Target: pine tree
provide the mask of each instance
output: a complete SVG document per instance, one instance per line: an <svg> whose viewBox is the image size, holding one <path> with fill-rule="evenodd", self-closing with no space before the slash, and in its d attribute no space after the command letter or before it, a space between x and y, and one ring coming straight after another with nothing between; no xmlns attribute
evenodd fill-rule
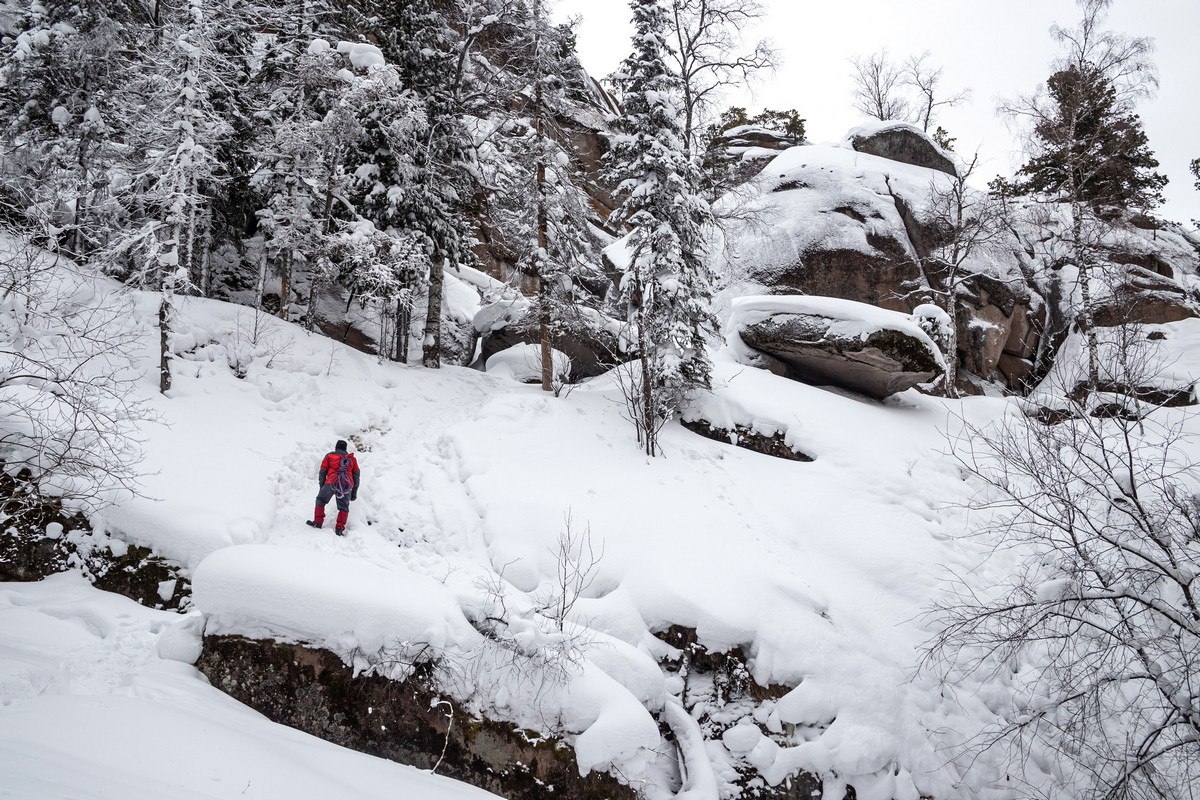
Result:
<svg viewBox="0 0 1200 800"><path fill-rule="evenodd" d="M615 221L630 226L629 259L620 283L620 302L637 337L641 367L641 434L648 456L657 454L657 428L677 410L691 391L710 388L711 368L705 340L717 327L711 311L712 276L705 260L704 230L710 219L708 207L693 191L700 181L683 148L679 80L667 66L664 35L668 28L668 18L658 0L633 0L634 52L625 60L615 80L621 94L626 114L618 119L608 162L622 202L614 215Z"/></svg>
<svg viewBox="0 0 1200 800"><path fill-rule="evenodd" d="M149 19L139 7L98 0L34 0L26 4L10 49L0 61L0 158L5 162L5 199L24 224L34 226L49 247L61 247L75 258L84 258L107 242L119 213L111 198L112 169L118 161L126 133L118 99L122 85L137 69L143 54L140 45L149 28Z"/></svg>
<svg viewBox="0 0 1200 800"><path fill-rule="evenodd" d="M1046 84L1050 100L1049 113L1035 123L1036 152L1018 172L1019 177L1014 186L1017 194L1035 193L1059 197L1075 197L1099 211L1155 207L1163 202L1161 191L1168 180L1155 170L1159 165L1148 145L1148 140L1137 115L1118 108L1116 87L1104 74L1086 64L1074 64L1053 74Z"/></svg>
<svg viewBox="0 0 1200 800"><path fill-rule="evenodd" d="M431 0L405 0L399 3L384 3L374 9L371 25L380 33L379 45L388 62L395 65L405 86L415 93L426 126L410 159L387 148L375 154L375 179L362 198L362 213L381 230L392 228L424 237L429 256L427 302L422 364L433 369L441 365L441 328L444 273L447 265L473 264L471 229L465 211L473 193L472 145L463 123L458 92L467 50Z"/></svg>

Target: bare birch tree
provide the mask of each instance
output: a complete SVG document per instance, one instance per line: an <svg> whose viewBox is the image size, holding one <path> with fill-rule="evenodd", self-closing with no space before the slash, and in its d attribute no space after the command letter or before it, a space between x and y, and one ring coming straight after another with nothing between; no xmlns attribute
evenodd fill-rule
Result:
<svg viewBox="0 0 1200 800"><path fill-rule="evenodd" d="M1002 233L1001 208L998 200L990 195L970 188L968 184L978 165L979 157L977 152L968 163L960 166L954 176L937 180L930 186L930 203L927 210L928 218L938 229L940 243L922 261L931 291L939 304L950 317L946 357L946 391L949 397L957 397L957 354L960 316L959 291L974 275L964 268L969 260L980 253Z"/></svg>
<svg viewBox="0 0 1200 800"><path fill-rule="evenodd" d="M743 87L760 72L774 69L778 61L778 53L770 42L764 39L746 45L740 32L761 20L766 12L759 0L669 0L670 47L668 55L682 81L683 107L683 135L685 154L689 157L696 157L700 135L723 91L732 86Z"/></svg>
<svg viewBox="0 0 1200 800"><path fill-rule="evenodd" d="M1096 281L1104 265L1099 248L1107 222L1097 213L1105 207L1127 208L1133 204L1152 205L1165 179L1150 171L1156 166L1132 109L1135 102L1153 93L1157 86L1152 40L1142 37L1130 37L1102 28L1112 0L1078 0L1083 14L1075 28L1054 27L1052 34L1064 51L1052 65L1054 72L1046 85L1034 93L1003 104L1001 110L1028 130L1029 161L1020 171L1024 178L1006 186L1020 193L1034 193L1065 208L1069 217L1066 234L1049 233L1063 240L1078 274L1077 283L1083 305L1077 321L1087 340L1089 385L1095 386L1099 380L1098 340L1094 323ZM1123 167L1124 179L1111 181L1114 165Z"/></svg>
<svg viewBox="0 0 1200 800"><path fill-rule="evenodd" d="M910 104L903 94L906 83L906 71L903 66L892 61L886 48L867 56L851 57L854 109L870 117L882 121L902 121L907 119L910 112Z"/></svg>
<svg viewBox="0 0 1200 800"><path fill-rule="evenodd" d="M918 56L912 56L906 61L903 71L903 81L916 95L912 103L912 120L928 134L940 109L956 106L966 100L970 95L970 90L962 90L956 93L946 93L942 86L943 68L930 64L930 53L927 51Z"/></svg>
<svg viewBox="0 0 1200 800"><path fill-rule="evenodd" d="M1176 409L1157 407L1149 387L1166 364L1142 330L1127 326L1105 329L1100 342L1105 382L1113 391L1102 397L1072 392L1081 364L1054 374L1048 388L1056 413L1041 419L1017 415L987 428L968 427L953 449L963 471L982 483L975 517L989 520L979 533L992 549L1015 558L1019 567L998 586L984 588L964 580L951 600L939 604L933 617L941 629L928 652L947 687L1000 678L1012 691L996 722L966 745L968 758L986 749L1007 754L1005 766L1031 796L1115 800L1177 800L1197 797L1200 780L1200 498L1196 494L1200 470L1186 446L1185 416Z"/></svg>

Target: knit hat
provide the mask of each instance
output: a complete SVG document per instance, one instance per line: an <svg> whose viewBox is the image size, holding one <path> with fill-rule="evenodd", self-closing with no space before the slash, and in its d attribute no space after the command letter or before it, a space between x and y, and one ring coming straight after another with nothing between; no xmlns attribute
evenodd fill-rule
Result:
<svg viewBox="0 0 1200 800"><path fill-rule="evenodd" d="M335 445L335 451L340 452L346 452L348 446L346 441L339 439Z"/></svg>

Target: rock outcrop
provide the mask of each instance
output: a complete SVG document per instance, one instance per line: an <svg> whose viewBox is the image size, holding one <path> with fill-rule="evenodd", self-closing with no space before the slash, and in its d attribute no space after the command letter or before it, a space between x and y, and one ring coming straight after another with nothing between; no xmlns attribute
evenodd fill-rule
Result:
<svg viewBox="0 0 1200 800"><path fill-rule="evenodd" d="M55 502L45 501L38 505L16 501L26 493L16 479L0 471L0 499L0 515L6 519L0 533L0 581L36 581L59 572L76 569L98 588L124 595L146 606L156 608L176 608L189 593L187 583L177 566L157 556L148 548L135 546L106 534L94 531L82 515L65 513Z"/></svg>
<svg viewBox="0 0 1200 800"><path fill-rule="evenodd" d="M905 167L900 175L889 174L895 165L880 158L838 147L814 145L795 147L781 153L740 193L725 196L716 206L717 213L746 220L727 224L725 241L712 251L724 257L719 267L733 293L817 294L862 302L907 312L920 303L916 293L922 286L921 257L910 238L903 214L921 205L936 174ZM618 244L605 251L619 264ZM922 235L935 239L935 230L921 228Z"/></svg>
<svg viewBox="0 0 1200 800"><path fill-rule="evenodd" d="M216 687L275 721L358 751L437 772L514 800L544 798L551 785L555 795L579 800L636 800L636 792L607 774L593 772L581 777L572 748L561 742L478 717L428 688L420 670L409 680L399 683L377 675L356 674L332 652L268 640L252 640L234 636L206 636L197 666Z"/></svg>
<svg viewBox="0 0 1200 800"><path fill-rule="evenodd" d="M743 425L736 425L730 428L716 426L704 419L689 419L685 417L680 421L684 428L712 440L732 445L768 456L799 462L813 462L812 457L788 445L783 434L766 435Z"/></svg>
<svg viewBox="0 0 1200 800"><path fill-rule="evenodd" d="M571 369L568 380L573 383L602 374L624 360L624 348L619 335L620 323L593 310L580 309L580 318L567 326L567 330L553 333L553 347L569 358ZM492 323L495 327L483 333L480 355L485 362L495 354L520 344L535 344L540 342L540 331L535 319L525 315L523 308L515 320L503 319Z"/></svg>
<svg viewBox="0 0 1200 800"><path fill-rule="evenodd" d="M715 209L730 219L714 252L726 287L721 301L745 294L824 295L908 313L922 303L944 303L944 275L938 273L939 249L947 244L947 226L938 220L932 197L948 187L954 169L949 156L918 129L902 123L853 130L840 146L807 145L790 148L774 157L747 185L719 200ZM988 384L1026 393L1048 372L1062 342L1075 325L1078 309L1069 249L1064 244L1071 223L1064 207L1011 202L1004 229L960 266L967 278L958 285L958 364L964 390ZM1165 323L1200 314L1200 298L1191 287L1200 268L1200 241L1176 225L1132 219L1111 221L1098 245L1102 268L1093 290L1097 325Z"/></svg>
<svg viewBox="0 0 1200 800"><path fill-rule="evenodd" d="M1180 284L1160 272L1137 266L1126 266L1111 295L1101 300L1094 313L1094 322L1101 327L1111 327L1123 324L1165 324L1199 316L1195 304ZM1170 266L1162 262L1169 271Z"/></svg>
<svg viewBox="0 0 1200 800"><path fill-rule="evenodd" d="M807 297L773 298L743 298L735 303L730 327L743 345L772 359L760 365L773 367L792 379L818 386L833 386L881 399L931 380L944 368L940 353L925 333L905 315L849 301Z"/></svg>
<svg viewBox="0 0 1200 800"><path fill-rule="evenodd" d="M890 122L879 125L852 130L847 138L854 150L894 161L939 171L951 175L957 175L953 160L920 129L907 123Z"/></svg>

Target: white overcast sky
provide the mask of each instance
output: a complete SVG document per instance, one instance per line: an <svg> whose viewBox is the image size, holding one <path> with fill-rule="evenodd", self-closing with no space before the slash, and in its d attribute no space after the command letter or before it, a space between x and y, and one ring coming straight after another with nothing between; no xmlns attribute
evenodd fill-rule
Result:
<svg viewBox="0 0 1200 800"><path fill-rule="evenodd" d="M1048 31L1053 23L1072 25L1079 15L1073 0L763 0L769 12L759 34L771 39L783 56L779 71L729 96L728 103L750 107L795 108L806 118L809 137L814 142L837 140L862 119L851 108L848 58L887 47L896 58L929 50L933 61L944 66L944 85L949 89L970 88L973 94L965 104L943 112L942 124L956 137L959 153L981 149L984 175L1009 174L1021 162L1015 136L996 114L997 99L1031 91L1048 76L1048 64L1057 51ZM1200 217L1200 198L1187 167L1191 159L1200 157L1200 0L1115 0L1108 27L1133 35L1154 38L1161 85L1157 96L1139 108L1151 145L1170 181L1163 215L1184 222ZM609 74L629 51L630 13L626 0L559 0L555 15L579 18L579 51L585 66L598 78Z"/></svg>

